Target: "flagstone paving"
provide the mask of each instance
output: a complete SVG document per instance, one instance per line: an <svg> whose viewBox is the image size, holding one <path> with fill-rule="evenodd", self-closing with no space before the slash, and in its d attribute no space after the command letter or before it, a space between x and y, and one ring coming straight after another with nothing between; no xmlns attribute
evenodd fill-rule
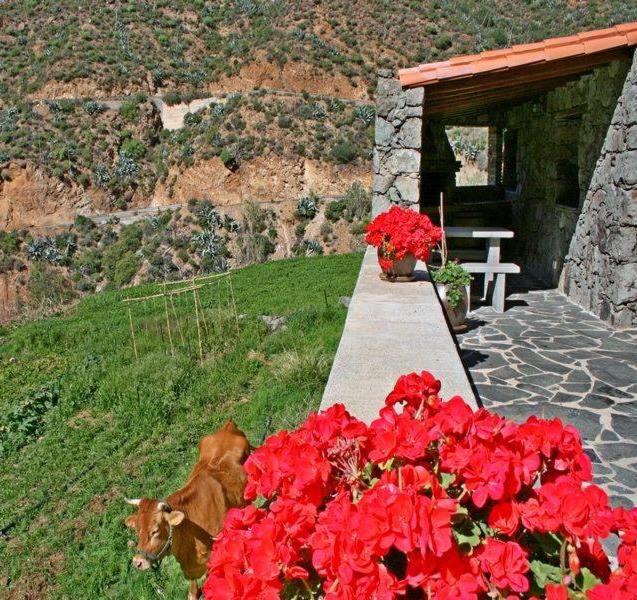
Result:
<svg viewBox="0 0 637 600"><path fill-rule="evenodd" d="M523 278L517 278L517 292L509 295L505 313L495 313L491 307L480 307L472 313L468 330L458 336L463 362L470 372L483 405L513 419L522 420L532 415L549 418L557 417L576 426L580 431L593 464L596 482L603 485L615 503L637 506L637 329L616 331L571 302L555 290L545 290Z"/></svg>

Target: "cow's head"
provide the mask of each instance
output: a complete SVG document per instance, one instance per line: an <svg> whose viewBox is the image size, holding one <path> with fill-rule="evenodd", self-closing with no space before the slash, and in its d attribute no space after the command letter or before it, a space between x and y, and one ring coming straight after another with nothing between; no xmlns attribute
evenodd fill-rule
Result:
<svg viewBox="0 0 637 600"><path fill-rule="evenodd" d="M125 519L126 525L136 531L138 539L137 544L137 551L132 561L134 567L143 571L151 568L156 568L164 557L169 554L172 542L172 530L183 522L185 516L183 512L172 509L166 502L153 499L143 498L139 499L129 499L125 501L137 507L137 512Z"/></svg>

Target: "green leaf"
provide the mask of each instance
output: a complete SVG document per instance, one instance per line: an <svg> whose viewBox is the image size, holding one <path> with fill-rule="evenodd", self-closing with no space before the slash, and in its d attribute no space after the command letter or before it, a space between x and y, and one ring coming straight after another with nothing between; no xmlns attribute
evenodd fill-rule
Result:
<svg viewBox="0 0 637 600"><path fill-rule="evenodd" d="M576 578L576 583L584 592L592 588L601 583L601 580L596 577L587 567L583 567L579 573Z"/></svg>
<svg viewBox="0 0 637 600"><path fill-rule="evenodd" d="M468 510L465 506L457 505L456 511L452 517L452 523L462 523L466 518L468 514Z"/></svg>
<svg viewBox="0 0 637 600"><path fill-rule="evenodd" d="M530 563L530 567L538 587L543 590L548 583L561 583L561 569L558 567L539 560L532 560Z"/></svg>
<svg viewBox="0 0 637 600"><path fill-rule="evenodd" d="M388 471L392 469L394 464L395 460L396 459L392 458L387 461L378 465L381 470L384 471Z"/></svg>
<svg viewBox="0 0 637 600"><path fill-rule="evenodd" d="M559 558L561 545L563 540L554 534L550 533L543 534L539 533L535 533L531 535L533 540L540 548L546 556L550 557Z"/></svg>
<svg viewBox="0 0 637 600"><path fill-rule="evenodd" d="M465 519L459 523L453 525L453 532L457 542L461 547L464 546L466 551L472 549L481 543L481 530L478 524L470 519Z"/></svg>
<svg viewBox="0 0 637 600"><path fill-rule="evenodd" d="M259 495L253 502L253 505L257 508L262 508L267 505L268 500L264 497Z"/></svg>
<svg viewBox="0 0 637 600"><path fill-rule="evenodd" d="M442 472L440 475L440 479L441 485L444 489L448 489L454 482L456 478L456 475L454 474Z"/></svg>

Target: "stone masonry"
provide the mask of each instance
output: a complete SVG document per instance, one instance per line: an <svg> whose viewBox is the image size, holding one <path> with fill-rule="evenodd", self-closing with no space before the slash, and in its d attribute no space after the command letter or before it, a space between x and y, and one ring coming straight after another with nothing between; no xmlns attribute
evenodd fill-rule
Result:
<svg viewBox="0 0 637 600"><path fill-rule="evenodd" d="M513 197L513 228L515 232L515 246L524 271L553 286L558 285L583 202L589 189L595 169L629 65L623 61L615 61L574 82L564 85L533 101L512 107L504 115L505 128L517 131L517 188ZM579 199L574 206L563 205L558 201L560 180L559 165L573 150L577 160L579 185L577 181L572 184Z"/></svg>
<svg viewBox="0 0 637 600"><path fill-rule="evenodd" d="M419 88L403 90L391 71L380 70L376 96L376 106L377 110L374 159L373 215L384 211L391 203L405 205L418 205L420 193L420 177L424 88Z"/></svg>
<svg viewBox="0 0 637 600"><path fill-rule="evenodd" d="M561 284L563 291L578 304L616 327L627 327L637 324L637 53L635 55L618 102L578 220L565 263Z"/></svg>

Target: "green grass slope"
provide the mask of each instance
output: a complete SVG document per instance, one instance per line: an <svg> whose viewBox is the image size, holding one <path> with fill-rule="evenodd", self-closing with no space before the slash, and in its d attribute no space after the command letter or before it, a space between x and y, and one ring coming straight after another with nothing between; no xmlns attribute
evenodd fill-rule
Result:
<svg viewBox="0 0 637 600"><path fill-rule="evenodd" d="M194 461L197 441L229 418L234 418L256 444L264 434L297 423L311 409L317 407L340 336L346 312L337 299L352 293L361 258L358 254L274 262L237 271L233 276L239 323L224 309L219 309L219 293L215 285L200 290L206 358L201 365L197 357L197 343L188 294L178 302L176 312L186 338L183 345L176 332L177 358L170 358L164 329L161 337L153 333L165 314L162 302L150 303L143 313L133 311L140 360L134 360L129 333L128 314L120 299L157 292L153 286L99 294L84 299L69 314L0 329L0 498L0 585L9 598L181 598L185 592L184 581L173 558L168 559L159 573L137 573L131 569L127 541L131 536L121 521L130 511L123 497L164 496L181 485ZM258 315L287 315L287 328L270 334Z"/></svg>

